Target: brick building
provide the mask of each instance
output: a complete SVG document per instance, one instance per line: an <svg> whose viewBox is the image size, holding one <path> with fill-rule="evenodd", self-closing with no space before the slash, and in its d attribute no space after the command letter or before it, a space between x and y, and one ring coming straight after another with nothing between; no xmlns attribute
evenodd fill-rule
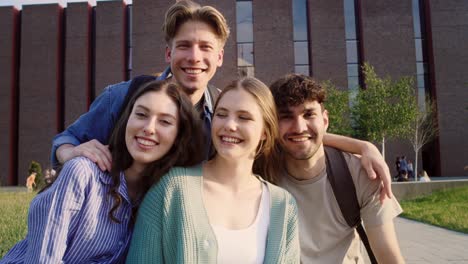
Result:
<svg viewBox="0 0 468 264"><path fill-rule="evenodd" d="M417 94L422 98L428 94L436 99L438 124L440 128L440 136L423 151L423 166L431 176L459 176L468 175L464 168L468 163L468 75L465 68L468 64L468 2L453 0L406 0L402 1L366 0L260 0L246 1L224 0L200 0L201 5L213 5L224 14L233 33L226 44L223 67L219 69L212 83L221 88L241 72L254 75L268 84L278 77L291 71L309 74L319 80L330 80L341 89L355 89L362 80L359 66L365 61L371 63L379 75L387 75L395 79L404 76L413 76L417 81ZM69 4L64 8L57 4L31 5L18 10L13 7L0 7L0 159L0 185L22 185L25 181L28 167L32 159L48 166L52 137L83 113L106 85L129 79L133 76L158 72L165 68L164 55L165 45L161 29L164 13L175 0L134 0L130 6L120 1L99 2L94 8L86 2ZM388 163L392 167L396 154L412 155L411 147L406 142L389 142L387 151Z"/></svg>

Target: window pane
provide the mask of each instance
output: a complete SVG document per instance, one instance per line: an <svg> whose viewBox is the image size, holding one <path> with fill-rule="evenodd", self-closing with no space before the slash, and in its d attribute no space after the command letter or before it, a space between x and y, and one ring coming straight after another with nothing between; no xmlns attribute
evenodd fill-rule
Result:
<svg viewBox="0 0 468 264"><path fill-rule="evenodd" d="M421 28L420 17L419 0L412 0L412 9L414 30L415 38L421 38Z"/></svg>
<svg viewBox="0 0 468 264"><path fill-rule="evenodd" d="M358 77L359 75L359 70L358 72L359 66L358 64L348 64L347 67L348 77Z"/></svg>
<svg viewBox="0 0 468 264"><path fill-rule="evenodd" d="M307 33L307 15L306 0L293 0L293 14L294 36L294 40L298 41L299 40L308 40Z"/></svg>
<svg viewBox="0 0 468 264"><path fill-rule="evenodd" d="M347 40L352 39L357 39L356 34L355 10L354 1L354 0L344 0L344 6L345 24L346 38Z"/></svg>
<svg viewBox="0 0 468 264"><path fill-rule="evenodd" d="M419 62L416 63L417 69L417 74L423 74L425 73L424 64L425 63Z"/></svg>
<svg viewBox="0 0 468 264"><path fill-rule="evenodd" d="M420 106L423 110L425 106L425 100L426 96L425 89L423 88L418 88L418 102L419 108Z"/></svg>
<svg viewBox="0 0 468 264"><path fill-rule="evenodd" d="M308 42L294 42L294 48L295 60L295 64L300 64L305 65L309 64L308 46Z"/></svg>
<svg viewBox="0 0 468 264"><path fill-rule="evenodd" d="M347 63L358 63L357 46L357 41L352 40L348 40L347 42L346 40L347 58Z"/></svg>
<svg viewBox="0 0 468 264"><path fill-rule="evenodd" d="M359 85L359 78L357 77L348 77L348 88L349 90L353 90L358 89Z"/></svg>
<svg viewBox="0 0 468 264"><path fill-rule="evenodd" d="M237 45L238 51L237 49L238 55L238 66L253 66L254 59L253 50L253 43L242 43Z"/></svg>
<svg viewBox="0 0 468 264"><path fill-rule="evenodd" d="M246 76L250 77L254 77L254 67L252 66L248 66L244 67L238 67L238 76L241 77L246 77Z"/></svg>
<svg viewBox="0 0 468 264"><path fill-rule="evenodd" d="M307 65L296 65L295 68L295 73L300 74L309 75L309 66Z"/></svg>
<svg viewBox="0 0 468 264"><path fill-rule="evenodd" d="M422 43L421 39L415 39L416 59L417 62L422 62L423 60L423 56Z"/></svg>
<svg viewBox="0 0 468 264"><path fill-rule="evenodd" d="M417 87L420 88L424 88L425 86L425 75L423 74L418 74L417 77Z"/></svg>
<svg viewBox="0 0 468 264"><path fill-rule="evenodd" d="M246 1L244 2L236 2L236 10L237 32L237 42L253 42L253 29L252 22L253 24L252 15L252 1Z"/></svg>

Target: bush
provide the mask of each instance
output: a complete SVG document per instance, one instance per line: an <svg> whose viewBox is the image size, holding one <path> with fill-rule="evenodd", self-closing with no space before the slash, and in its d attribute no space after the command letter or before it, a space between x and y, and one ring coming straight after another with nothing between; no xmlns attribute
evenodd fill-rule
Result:
<svg viewBox="0 0 468 264"><path fill-rule="evenodd" d="M32 161L29 167L28 173L30 173L27 175L31 175L34 171L36 174L34 190L35 191L42 189L45 185L45 181L43 176L42 171L41 165L37 162L36 161Z"/></svg>

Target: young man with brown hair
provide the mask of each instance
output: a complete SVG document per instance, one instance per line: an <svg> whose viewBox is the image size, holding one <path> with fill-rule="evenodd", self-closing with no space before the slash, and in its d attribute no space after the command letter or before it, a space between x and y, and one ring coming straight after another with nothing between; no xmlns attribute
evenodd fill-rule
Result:
<svg viewBox="0 0 468 264"><path fill-rule="evenodd" d="M163 29L167 45L165 53L165 60L171 65L156 79L160 80L170 78L180 85L189 96L194 106L199 111L206 130L210 132L212 109L219 90L207 85L223 62L224 46L230 34L229 28L223 15L213 7L207 6L201 6L191 1L179 1L170 7L166 14ZM108 86L98 98L92 104L89 111L83 115L64 131L54 137L51 157L54 167L77 156L85 156L97 163L102 170L111 170L111 156L107 146L111 130L120 113L126 96L133 81L128 81Z"/></svg>
<svg viewBox="0 0 468 264"><path fill-rule="evenodd" d="M327 166L328 161L333 169L339 166L334 160L328 160L324 150L323 139L328 127L328 114L324 107L325 91L321 86L308 76L293 74L289 74L270 85L277 107L279 119L279 139L282 162L278 163L282 166L277 177L279 185L287 190L295 197L298 207L301 253L301 263L365 263L361 254L361 244L355 228L348 225L331 182ZM402 212L401 208L395 198L380 202L380 181L370 179L361 165L359 158L349 153L343 152L344 159L349 170L355 189L359 212L364 224L369 241L378 263L403 263L393 224L393 218ZM344 188L352 188L352 185Z"/></svg>

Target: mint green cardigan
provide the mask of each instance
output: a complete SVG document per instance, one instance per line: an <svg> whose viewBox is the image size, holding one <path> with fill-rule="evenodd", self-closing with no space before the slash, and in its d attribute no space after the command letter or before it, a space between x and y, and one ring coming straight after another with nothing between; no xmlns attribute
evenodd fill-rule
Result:
<svg viewBox="0 0 468 264"><path fill-rule="evenodd" d="M147 193L139 209L132 240L127 258L127 263L217 263L217 241L209 222L202 198L202 166L198 165L190 168L177 167L172 169L155 185ZM297 207L294 198L286 191L267 182L270 193L270 223L267 235L264 263L300 263L300 250L298 234Z"/></svg>

